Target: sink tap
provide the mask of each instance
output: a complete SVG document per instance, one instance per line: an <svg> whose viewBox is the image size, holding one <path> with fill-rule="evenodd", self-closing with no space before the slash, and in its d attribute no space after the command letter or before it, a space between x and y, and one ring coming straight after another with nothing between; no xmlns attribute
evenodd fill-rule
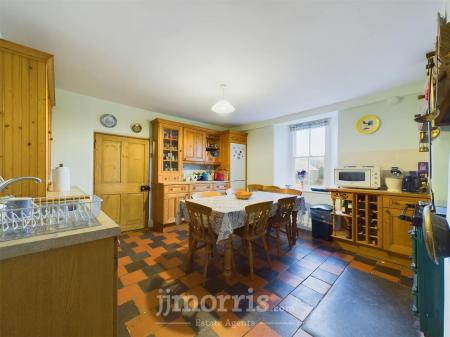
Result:
<svg viewBox="0 0 450 337"><path fill-rule="evenodd" d="M42 181L40 178L36 177L26 176L13 178L6 180L4 180L0 175L0 192L4 190L10 185L19 181L28 180L34 181L37 183L41 183Z"/></svg>

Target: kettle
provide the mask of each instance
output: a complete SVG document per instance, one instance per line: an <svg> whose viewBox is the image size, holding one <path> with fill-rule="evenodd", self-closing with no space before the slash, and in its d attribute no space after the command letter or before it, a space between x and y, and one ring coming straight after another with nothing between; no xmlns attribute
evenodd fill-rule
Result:
<svg viewBox="0 0 450 337"><path fill-rule="evenodd" d="M216 171L214 176L214 180L217 181L222 181L226 180L224 178L224 173L219 171Z"/></svg>
<svg viewBox="0 0 450 337"><path fill-rule="evenodd" d="M201 180L204 181L208 181L208 176L209 176L207 172L203 172L201 175Z"/></svg>

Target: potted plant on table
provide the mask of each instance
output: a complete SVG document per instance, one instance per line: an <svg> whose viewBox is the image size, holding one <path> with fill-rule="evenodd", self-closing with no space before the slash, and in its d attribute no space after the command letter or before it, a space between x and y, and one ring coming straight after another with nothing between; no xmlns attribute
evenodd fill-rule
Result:
<svg viewBox="0 0 450 337"><path fill-rule="evenodd" d="M297 171L297 180L299 183L299 187L300 189L304 189L304 181L306 177L306 170L299 170L301 171Z"/></svg>

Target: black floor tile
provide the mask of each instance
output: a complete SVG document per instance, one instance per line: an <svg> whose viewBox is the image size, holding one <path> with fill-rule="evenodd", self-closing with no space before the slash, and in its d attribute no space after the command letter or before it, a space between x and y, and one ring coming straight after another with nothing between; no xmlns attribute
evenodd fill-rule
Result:
<svg viewBox="0 0 450 337"><path fill-rule="evenodd" d="M150 255L146 252L136 253L132 252L128 252L128 254L127 255L135 262L142 260L149 256Z"/></svg>
<svg viewBox="0 0 450 337"><path fill-rule="evenodd" d="M136 271L143 268L144 267L149 265L143 260L138 260L140 261L133 262L126 265L125 266L125 267L129 274L130 273Z"/></svg>
<svg viewBox="0 0 450 337"><path fill-rule="evenodd" d="M310 305L315 306L319 303L323 296L323 295L301 284L298 287L292 291L291 295L292 295L300 299L306 303Z"/></svg>
<svg viewBox="0 0 450 337"><path fill-rule="evenodd" d="M165 282L164 281L162 278L157 275L155 275L153 276L148 278L148 279L138 282L139 286L141 287L142 291L147 292L157 289L161 288Z"/></svg>
<svg viewBox="0 0 450 337"><path fill-rule="evenodd" d="M338 277L338 276L334 274L321 269L316 269L312 274L314 277L328 283L329 284L333 284L336 280Z"/></svg>
<svg viewBox="0 0 450 337"><path fill-rule="evenodd" d="M150 276L158 274L166 270L166 269L161 266L162 265L157 264L150 266L146 264L141 268L147 276Z"/></svg>
<svg viewBox="0 0 450 337"><path fill-rule="evenodd" d="M294 317L288 313L283 310L279 310L275 311L265 312L261 313L265 323L271 327L275 331L283 337L291 337L298 329L302 323Z"/></svg>
<svg viewBox="0 0 450 337"><path fill-rule="evenodd" d="M273 270L268 267L264 267L264 268L257 269L255 272L255 274L261 277L267 281L270 281L274 279L278 276L278 272L277 272Z"/></svg>
<svg viewBox="0 0 450 337"><path fill-rule="evenodd" d="M294 288L294 287L280 280L276 279L268 283L264 288L274 293L278 296L283 298L287 296Z"/></svg>
<svg viewBox="0 0 450 337"><path fill-rule="evenodd" d="M214 278L208 278L208 279L203 287L210 292L210 293L215 295L224 289L228 287L227 283L225 282L221 279L217 277L212 277Z"/></svg>
<svg viewBox="0 0 450 337"><path fill-rule="evenodd" d="M362 336L369 337L379 337L418 336L416 325L417 321L410 309L411 301L411 290L395 283L355 269L347 268L335 283L332 289L318 305L305 321L302 327L305 331L316 337L358 337Z"/></svg>
<svg viewBox="0 0 450 337"><path fill-rule="evenodd" d="M307 278L314 270L307 267L301 265L297 262L290 265L290 266L287 270L291 273L298 276L302 278Z"/></svg>

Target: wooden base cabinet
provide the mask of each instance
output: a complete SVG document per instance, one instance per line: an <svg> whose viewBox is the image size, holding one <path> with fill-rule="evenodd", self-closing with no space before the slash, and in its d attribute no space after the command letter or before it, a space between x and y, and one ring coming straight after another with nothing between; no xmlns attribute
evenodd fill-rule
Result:
<svg viewBox="0 0 450 337"><path fill-rule="evenodd" d="M209 182L199 183L185 183L181 184L177 183L171 184L166 184L156 183L152 184L152 196L153 230L161 232L163 230L164 226L175 222L180 201L190 199L193 193L205 191L217 191L224 193L230 186L229 182L221 181L223 182L214 181Z"/></svg>
<svg viewBox="0 0 450 337"><path fill-rule="evenodd" d="M103 239L11 258L0 261L0 336L17 337L113 337L117 335L117 237L112 237Z"/></svg>
<svg viewBox="0 0 450 337"><path fill-rule="evenodd" d="M399 218L407 204L413 205L421 201L425 201L429 199L428 195L405 193L393 193L385 191L354 189L329 189L333 202L333 237L337 245L346 250L373 258L390 261L409 266L412 250L410 234L411 224Z"/></svg>

